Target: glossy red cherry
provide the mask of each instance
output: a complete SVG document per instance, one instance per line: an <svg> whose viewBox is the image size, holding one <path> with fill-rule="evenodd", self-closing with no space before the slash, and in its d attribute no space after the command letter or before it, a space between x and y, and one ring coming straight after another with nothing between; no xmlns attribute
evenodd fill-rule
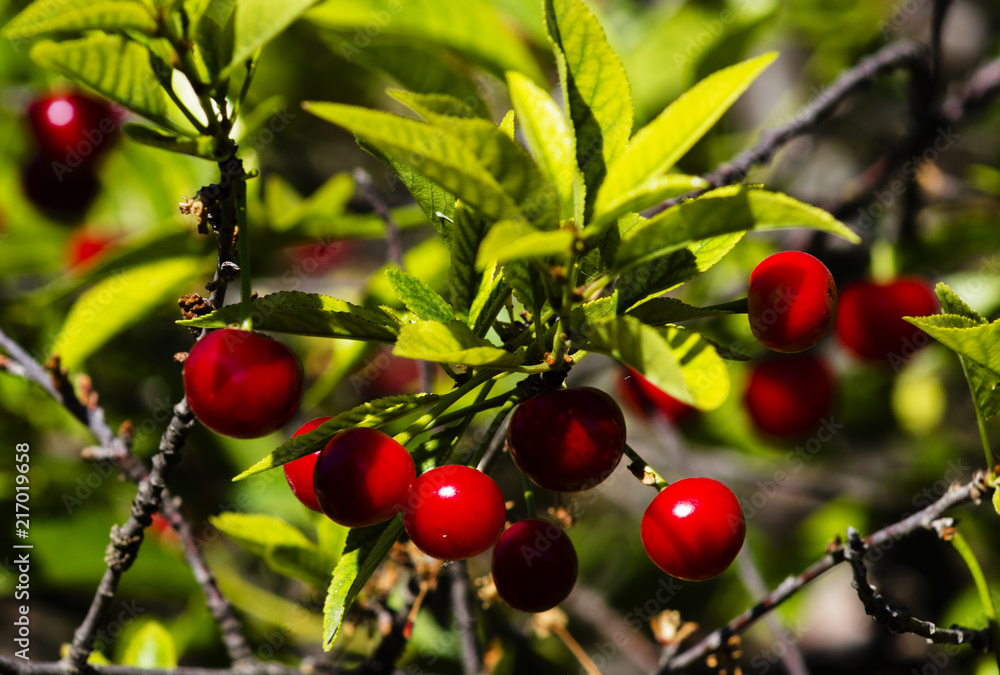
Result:
<svg viewBox="0 0 1000 675"><path fill-rule="evenodd" d="M100 181L91 167L85 166L70 169L41 155L37 155L29 160L23 167L20 175L23 190L28 201L54 219L68 221L78 220L83 216L100 191Z"/></svg>
<svg viewBox="0 0 1000 675"><path fill-rule="evenodd" d="M287 463L283 465L286 480L294 496L304 505L314 511L322 513L322 509L316 497L313 484L314 469L320 450ZM332 417L327 416L314 419L302 425L292 436L293 438L313 430Z"/></svg>
<svg viewBox="0 0 1000 675"><path fill-rule="evenodd" d="M626 371L619 381L619 389L622 396L638 411L643 414L657 412L673 422L678 423L695 412L696 408L685 403L666 393L632 368L626 366Z"/></svg>
<svg viewBox="0 0 1000 675"><path fill-rule="evenodd" d="M381 431L364 427L356 427L340 432L331 439L316 461L313 480L315 494L323 512L332 520L347 527L362 527L383 522L404 508L412 484L416 476L415 465L410 455L402 445Z"/></svg>
<svg viewBox="0 0 1000 675"><path fill-rule="evenodd" d="M745 539L746 525L739 500L728 487L717 481L707 478L688 478L670 484L656 496L647 508L641 522L641 539L646 553L657 566L669 575L685 580L700 581L713 578L728 568L739 552Z"/></svg>
<svg viewBox="0 0 1000 675"><path fill-rule="evenodd" d="M590 489L605 480L619 464L623 453L626 436L624 417L616 402L604 392L590 387L562 389L540 394L520 404L512 415L508 429L508 446L514 462L524 474L539 486L554 491L570 492Z"/></svg>
<svg viewBox="0 0 1000 675"><path fill-rule="evenodd" d="M190 408L203 424L218 433L237 438L257 438L277 430L290 420L298 407L302 394L303 372L301 362L286 345L267 336L237 329L227 328L210 333L194 345L185 361L184 372L184 386Z"/></svg>
<svg viewBox="0 0 1000 675"><path fill-rule="evenodd" d="M415 545L429 556L448 561L465 559L477 555L492 546L503 529L506 519L505 501L499 488L489 476L475 469L460 465L446 465L426 471L414 481L403 514L405 529Z"/></svg>
<svg viewBox="0 0 1000 675"><path fill-rule="evenodd" d="M511 608L525 612L542 612L554 607L568 597L575 584L578 572L578 561L575 549L570 539L560 527L551 522L539 519L528 519L513 524L502 533L497 541L492 558L492 576L498 594Z"/></svg>
<svg viewBox="0 0 1000 675"><path fill-rule="evenodd" d="M752 420L760 431L776 437L796 437L814 433L829 410L832 396L833 376L824 362L816 358L804 355L766 361L755 367L749 379L745 394L745 401Z"/></svg>
<svg viewBox="0 0 1000 675"><path fill-rule="evenodd" d="M832 275L822 262L807 253L795 251L773 254L757 265L749 277L748 306L748 318L753 336L770 350L787 353L801 352L817 344L829 331L833 325L837 306L837 290Z"/></svg>
<svg viewBox="0 0 1000 675"><path fill-rule="evenodd" d="M838 341L857 357L867 360L891 359L894 354L899 361L904 360L929 341L927 334L905 320L902 316L923 316L938 313L939 303L931 286L920 278L904 277L882 285L873 281L854 282L846 287L842 295L835 330Z"/></svg>
<svg viewBox="0 0 1000 675"><path fill-rule="evenodd" d="M71 168L89 164L113 144L117 138L121 121L119 111L102 101L79 93L65 94L52 94L33 101L28 110L28 119L38 143L44 154L53 160L66 164Z"/></svg>

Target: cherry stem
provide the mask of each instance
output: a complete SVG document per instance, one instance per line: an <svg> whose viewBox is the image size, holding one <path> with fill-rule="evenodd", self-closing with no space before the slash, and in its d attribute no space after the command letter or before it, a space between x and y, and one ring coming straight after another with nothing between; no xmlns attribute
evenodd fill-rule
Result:
<svg viewBox="0 0 1000 675"><path fill-rule="evenodd" d="M492 372L482 372L477 374L467 382L459 386L447 395L442 396L438 403L432 409L412 423L408 428L394 436L395 440L404 446L419 434L438 422L443 413L467 394L497 375Z"/></svg>
<svg viewBox="0 0 1000 675"><path fill-rule="evenodd" d="M527 517L532 520L537 517L536 505L533 487L530 482L524 474L521 474L521 478Z"/></svg>
<svg viewBox="0 0 1000 675"><path fill-rule="evenodd" d="M251 309L252 281L250 270L250 245L247 221L247 206L246 177L242 170L242 162L240 162L238 173L233 179L233 195L238 231L238 247L240 271L241 304L240 309L241 328L248 331L252 329Z"/></svg>
<svg viewBox="0 0 1000 675"><path fill-rule="evenodd" d="M630 471L645 484L651 485L659 492L668 486L669 482L667 481L654 469L629 445L625 443L624 450L624 454L632 461L632 465L628 466ZM638 473L641 468L642 474Z"/></svg>
<svg viewBox="0 0 1000 675"><path fill-rule="evenodd" d="M521 394L518 389L514 389L515 394L509 398L498 410L484 436L477 447L467 465L473 468L478 468L485 454L489 448L511 410L521 401ZM483 467L484 472L488 467Z"/></svg>
<svg viewBox="0 0 1000 675"><path fill-rule="evenodd" d="M966 564L975 583L989 626L994 655L999 669L1000 669L1000 643L1000 625L990 589L982 569L974 553L961 533L956 530L953 534L950 542Z"/></svg>

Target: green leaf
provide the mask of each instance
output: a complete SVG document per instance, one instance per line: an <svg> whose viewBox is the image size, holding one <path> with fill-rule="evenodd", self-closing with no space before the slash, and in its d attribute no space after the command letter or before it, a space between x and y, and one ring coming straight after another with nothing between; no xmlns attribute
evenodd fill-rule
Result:
<svg viewBox="0 0 1000 675"><path fill-rule="evenodd" d="M651 178L636 188L622 192L610 198L608 202L603 204L599 203L595 206L595 216L585 229L584 236L589 239L604 232L608 224L627 213L640 211L673 197L681 196L693 190L707 187L707 182L700 177L677 174L669 174Z"/></svg>
<svg viewBox="0 0 1000 675"><path fill-rule="evenodd" d="M416 112L429 122L440 124L448 124L451 118L488 120L487 111L481 108L474 108L463 101L451 95L438 93L420 93L408 91L391 89L386 92L394 98Z"/></svg>
<svg viewBox="0 0 1000 675"><path fill-rule="evenodd" d="M504 280L502 274L497 273L497 265L490 265L482 274L481 285L473 301L469 314L467 323L472 329L474 334L484 337L492 325L494 319L510 296L511 290Z"/></svg>
<svg viewBox="0 0 1000 675"><path fill-rule="evenodd" d="M173 152L216 161L223 158L214 156L215 140L209 136L201 136L194 138L167 133L143 125L132 123L122 124L122 131L131 139L141 144Z"/></svg>
<svg viewBox="0 0 1000 675"><path fill-rule="evenodd" d="M859 237L827 212L782 194L741 186L728 186L708 193L698 198L677 205L647 220L624 236L618 250L615 264L620 272L663 255L683 248L699 240L740 231L804 227L838 235L854 243L860 241Z"/></svg>
<svg viewBox="0 0 1000 675"><path fill-rule="evenodd" d="M992 503L997 514L1000 515L1000 489L994 489L992 497Z"/></svg>
<svg viewBox="0 0 1000 675"><path fill-rule="evenodd" d="M138 43L121 36L102 34L94 34L83 38L58 42L43 41L32 47L31 56L36 62L88 87L124 107L170 130L189 134L188 129L179 126L168 117L168 109L172 107L152 65L150 55L146 48ZM170 73L160 73L166 78Z"/></svg>
<svg viewBox="0 0 1000 675"><path fill-rule="evenodd" d="M595 213L600 214L613 211L615 203L621 200L622 196L632 192L661 175L675 164L719 119L749 86L778 56L772 52L717 72L704 79L676 100L651 122L635 134L626 150L608 169L608 175L596 197Z"/></svg>
<svg viewBox="0 0 1000 675"><path fill-rule="evenodd" d="M394 342L399 326L395 319L382 310L365 308L329 296L293 291L281 291L251 300L251 314L255 330L323 337L386 342ZM221 328L240 321L240 304L232 304L195 319L178 321L180 325L214 329Z"/></svg>
<svg viewBox="0 0 1000 675"><path fill-rule="evenodd" d="M586 343L583 348L608 355L637 370L655 385L675 398L703 410L712 410L719 407L729 394L730 382L727 369L713 346L696 332L674 326L659 328L648 326L633 318L618 316L589 326L585 333Z"/></svg>
<svg viewBox="0 0 1000 675"><path fill-rule="evenodd" d="M571 313L571 330L585 339L591 332L593 326L613 318L616 314L617 294L612 295L586 303L574 308Z"/></svg>
<svg viewBox="0 0 1000 675"><path fill-rule="evenodd" d="M1000 321L986 324L981 324L971 318L950 314L939 314L922 317L903 317L908 321L921 329L956 353L990 371L995 375L1000 376L1000 349L996 349L1000 341Z"/></svg>
<svg viewBox="0 0 1000 675"><path fill-rule="evenodd" d="M65 33L79 33L91 30L101 30L109 33L135 31L151 35L156 34L157 24L149 8L139 0L35 0L16 16L3 28L2 36L10 40L25 40Z"/></svg>
<svg viewBox="0 0 1000 675"><path fill-rule="evenodd" d="M542 258L552 256L564 257L570 253L574 242L574 233L564 229L548 231L541 231L522 221L502 221L494 225L489 231L480 246L476 263L477 267L482 269L494 262L502 263L523 258Z"/></svg>
<svg viewBox="0 0 1000 675"><path fill-rule="evenodd" d="M573 136L559 107L547 92L521 73L508 71L507 78L509 93L528 147L539 167L556 190L560 204L559 215L560 219L573 217L573 191L575 168Z"/></svg>
<svg viewBox="0 0 1000 675"><path fill-rule="evenodd" d="M706 239L664 256L642 264L622 274L615 287L619 295L619 312L623 313L641 302L678 286L700 274L713 266L729 253L732 249L744 236L743 231Z"/></svg>
<svg viewBox="0 0 1000 675"><path fill-rule="evenodd" d="M438 117L433 122L458 138L500 185L504 191L518 206L522 214L539 228L548 229L556 227L558 223L559 201L555 189L541 173L525 150L505 131L491 122L479 119L449 118Z"/></svg>
<svg viewBox="0 0 1000 675"><path fill-rule="evenodd" d="M489 226L489 222L463 205L458 205L454 211L453 238L449 271L449 291L455 310L460 317L467 317L471 309L476 290L480 285L481 276L475 266L477 254Z"/></svg>
<svg viewBox="0 0 1000 675"><path fill-rule="evenodd" d="M574 133L576 162L582 174L586 188L586 199L582 218L588 222L598 190L606 175L607 168L624 149L632 130L633 112L630 88L621 60L608 43L604 30L594 15L581 0L545 0L546 27L555 49L563 94Z"/></svg>
<svg viewBox="0 0 1000 675"><path fill-rule="evenodd" d="M337 49L348 62L360 57L369 47L369 43L384 41L422 46L439 51L443 48L457 52L501 78L506 70L519 70L538 82L544 82L544 77L526 45L497 12L488 0L352 0L348 2L324 2L306 14L308 19L321 27L344 33Z"/></svg>
<svg viewBox="0 0 1000 675"><path fill-rule="evenodd" d="M329 560L329 569L333 569L339 561L343 554L347 538L351 528L336 523L328 518L320 518L317 523L318 546L321 552Z"/></svg>
<svg viewBox="0 0 1000 675"><path fill-rule="evenodd" d="M631 316L649 325L660 325L693 319L717 316L733 313L726 310L691 306L675 298L660 297L652 299L628 311L626 315Z"/></svg>
<svg viewBox="0 0 1000 675"><path fill-rule="evenodd" d="M523 217L519 208L474 154L457 138L442 128L389 113L333 103L309 103L306 109L321 118L348 129L379 149L396 157L406 157L410 166L419 166L421 174L491 218L498 219Z"/></svg>
<svg viewBox="0 0 1000 675"><path fill-rule="evenodd" d="M271 515L224 512L217 516L210 516L210 523L248 551L259 557L273 570L282 575L297 578L318 587L323 587L332 568L331 556L320 551L319 547L294 526L279 518Z"/></svg>
<svg viewBox="0 0 1000 675"><path fill-rule="evenodd" d="M502 274L505 281L512 289L514 294L528 312L536 316L541 312L546 300L544 282L538 269L530 262L526 260L515 260L502 265Z"/></svg>
<svg viewBox="0 0 1000 675"><path fill-rule="evenodd" d="M943 314L953 314L962 316L971 320L979 324L986 324L988 321L961 299L948 285L943 282L939 282L934 289L941 305Z"/></svg>
<svg viewBox="0 0 1000 675"><path fill-rule="evenodd" d="M148 620L133 636L126 647L122 660L122 665L136 667L142 669L154 669L171 670L177 668L177 654L174 639L164 626L154 620Z"/></svg>
<svg viewBox="0 0 1000 675"><path fill-rule="evenodd" d="M52 346L51 354L59 354L63 366L71 370L80 367L86 359L114 337L143 320L150 314L182 294L206 269L204 260L186 257L168 259L131 268L108 277L93 286L81 295L74 304Z"/></svg>
<svg viewBox="0 0 1000 675"><path fill-rule="evenodd" d="M393 351L395 355L407 358L420 359L439 363L502 368L516 366L523 362L524 356L523 352L509 353L478 336L463 322L457 320L446 323L431 321L421 321L404 325L401 330Z"/></svg>
<svg viewBox="0 0 1000 675"><path fill-rule="evenodd" d="M235 43L235 19L237 0L208 0L204 10L198 18L194 32L195 42L209 72L209 79L218 82L233 61Z"/></svg>
<svg viewBox="0 0 1000 675"><path fill-rule="evenodd" d="M405 416L422 407L437 400L438 396L431 394L414 394L387 397L367 402L333 417L309 432L290 439L249 468L233 478L234 482L277 467L306 455L322 450L330 439L339 431L355 427L378 428L394 420Z"/></svg>
<svg viewBox="0 0 1000 675"><path fill-rule="evenodd" d="M455 318L455 312L445 299L426 284L417 278L397 268L389 267L386 271L386 275L396 294L406 307L417 316L422 319L433 321L447 322Z"/></svg>
<svg viewBox="0 0 1000 675"><path fill-rule="evenodd" d="M456 199L453 195L412 167L363 139L358 139L359 146L387 166L394 176L399 179L411 194L428 219L433 225L448 247L452 248L452 225L454 217ZM387 175L390 189L395 187L391 176Z"/></svg>
<svg viewBox="0 0 1000 675"><path fill-rule="evenodd" d="M229 66L239 65L252 56L255 52L280 33L306 12L318 0L283 0L279 3L272 0L240 0L236 3L235 18L235 34L233 52Z"/></svg>
<svg viewBox="0 0 1000 675"><path fill-rule="evenodd" d="M324 605L324 634L323 645L326 652L331 649L338 634L347 610L404 530L401 518L397 517L384 524L375 526L364 530L375 530L379 533L377 537L367 537L361 545L346 552L342 557L333 573Z"/></svg>

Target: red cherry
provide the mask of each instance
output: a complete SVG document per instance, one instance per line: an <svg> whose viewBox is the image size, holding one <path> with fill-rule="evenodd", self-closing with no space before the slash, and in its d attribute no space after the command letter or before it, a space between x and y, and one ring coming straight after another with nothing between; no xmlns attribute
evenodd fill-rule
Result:
<svg viewBox="0 0 1000 675"><path fill-rule="evenodd" d="M829 331L833 324L837 305L837 290L832 275L823 263L805 252L788 251L772 255L757 265L749 277L748 316L751 329L756 339L770 350L787 353L801 352L817 344Z"/></svg>
<svg viewBox="0 0 1000 675"><path fill-rule="evenodd" d="M286 480L294 496L304 505L314 511L323 513L315 494L313 483L314 468L320 452L318 451L287 463L283 465ZM292 438L310 432L332 417L327 416L314 419L304 424L293 434Z"/></svg>
<svg viewBox="0 0 1000 675"><path fill-rule="evenodd" d="M66 94L52 94L33 101L28 110L28 118L39 145L44 153L53 160L74 167L89 164L112 145L116 139L121 121L120 112L104 102L78 93Z"/></svg>
<svg viewBox="0 0 1000 675"><path fill-rule="evenodd" d="M745 539L746 525L739 500L728 487L717 481L707 478L688 478L670 484L657 495L646 509L641 522L641 539L646 553L657 566L671 576L690 581L701 581L713 578L728 568L739 552Z"/></svg>
<svg viewBox="0 0 1000 675"><path fill-rule="evenodd" d="M341 432L334 436L320 454L315 466L313 480L315 495L323 511L331 520L348 527L362 527L383 522L403 508L416 474L414 462L405 448L391 437L378 430L364 427L356 427Z"/></svg>
<svg viewBox="0 0 1000 675"><path fill-rule="evenodd" d="M91 167L81 166L72 169L62 166L42 155L36 155L22 168L21 181L25 196L32 204L54 219L68 221L76 220L83 216L100 191L100 181Z"/></svg>
<svg viewBox="0 0 1000 675"><path fill-rule="evenodd" d="M448 561L465 559L477 555L492 546L503 529L506 518L505 501L499 488L489 476L475 469L460 465L444 465L430 470L419 476L413 484L403 514L405 529L415 545L429 556Z"/></svg>
<svg viewBox="0 0 1000 675"><path fill-rule="evenodd" d="M746 389L745 400L750 415L758 429L767 434L778 437L796 437L814 432L829 409L832 397L833 379L831 372L824 362L811 356L797 356L766 361L760 364L753 370Z"/></svg>
<svg viewBox="0 0 1000 675"><path fill-rule="evenodd" d="M570 539L562 529L553 523L539 519L528 519L513 524L502 533L497 541L492 558L492 576L498 595L513 609L525 612L541 612L552 608L564 600L574 587L578 572L578 561L575 549Z"/></svg>
<svg viewBox="0 0 1000 675"><path fill-rule="evenodd" d="M79 230L71 236L67 246L67 259L70 267L82 267L92 265L100 254L114 242L116 238L106 235Z"/></svg>
<svg viewBox="0 0 1000 675"><path fill-rule="evenodd" d="M618 465L623 453L626 436L624 417L616 402L603 391L589 387L546 392L521 403L512 415L508 430L508 446L514 462L525 475L541 487L554 491L571 492L589 489L604 481Z"/></svg>
<svg viewBox="0 0 1000 675"><path fill-rule="evenodd" d="M926 333L904 320L902 316L923 316L938 313L939 303L930 285L920 278L905 277L884 284L868 281L855 282L845 288L841 298L839 312L835 326L835 332L840 343L859 358L872 361L890 358L895 354L900 362L929 341Z"/></svg>
<svg viewBox="0 0 1000 675"><path fill-rule="evenodd" d="M203 424L218 433L237 438L257 438L277 430L292 418L300 402L303 379L302 365L293 352L281 342L257 333L229 328L210 333L194 345L187 358L184 369L184 386L190 408Z"/></svg>
<svg viewBox="0 0 1000 675"><path fill-rule="evenodd" d="M676 424L696 411L696 409L666 393L642 375L630 367L626 366L626 371L619 381L619 390L622 397L628 401L632 407L644 414L649 414L656 411Z"/></svg>

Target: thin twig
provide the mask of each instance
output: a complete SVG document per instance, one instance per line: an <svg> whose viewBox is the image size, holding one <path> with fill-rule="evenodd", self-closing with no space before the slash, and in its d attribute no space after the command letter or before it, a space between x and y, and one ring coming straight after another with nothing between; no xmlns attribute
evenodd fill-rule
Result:
<svg viewBox="0 0 1000 675"><path fill-rule="evenodd" d="M476 634L476 619L471 605L469 589L469 578L465 560L448 564L448 573L451 580L450 592L453 612L461 645L461 658L464 675L479 675L482 670L481 665L482 661Z"/></svg>
<svg viewBox="0 0 1000 675"><path fill-rule="evenodd" d="M797 576L789 577L752 607L721 628L708 635L695 645L668 660L659 673L678 672L719 650L731 636L743 633L759 619L777 607L805 586L846 559L844 546L838 546ZM919 530L932 529L934 521L952 507L979 499L993 489L986 483L986 475L981 471L969 482L962 485L954 485L939 499L927 507L876 532L864 540L867 547L882 547Z"/></svg>
<svg viewBox="0 0 1000 675"><path fill-rule="evenodd" d="M400 229L394 219L386 202L376 188L370 175L364 169L356 168L352 173L353 177L366 201L370 204L374 211L383 221L386 227L386 239L388 247L388 255L389 261L395 264L400 270L405 270Z"/></svg>
<svg viewBox="0 0 1000 675"><path fill-rule="evenodd" d="M180 667L171 669L153 668L143 668L119 665L86 665L87 671L96 675L306 675L304 670L274 662L266 663L259 662L250 667L242 669ZM0 675L75 675L76 671L63 661L46 662L32 661L23 661L19 659L0 655ZM325 664L318 664L312 667L314 673L325 675L339 675L344 670Z"/></svg>

